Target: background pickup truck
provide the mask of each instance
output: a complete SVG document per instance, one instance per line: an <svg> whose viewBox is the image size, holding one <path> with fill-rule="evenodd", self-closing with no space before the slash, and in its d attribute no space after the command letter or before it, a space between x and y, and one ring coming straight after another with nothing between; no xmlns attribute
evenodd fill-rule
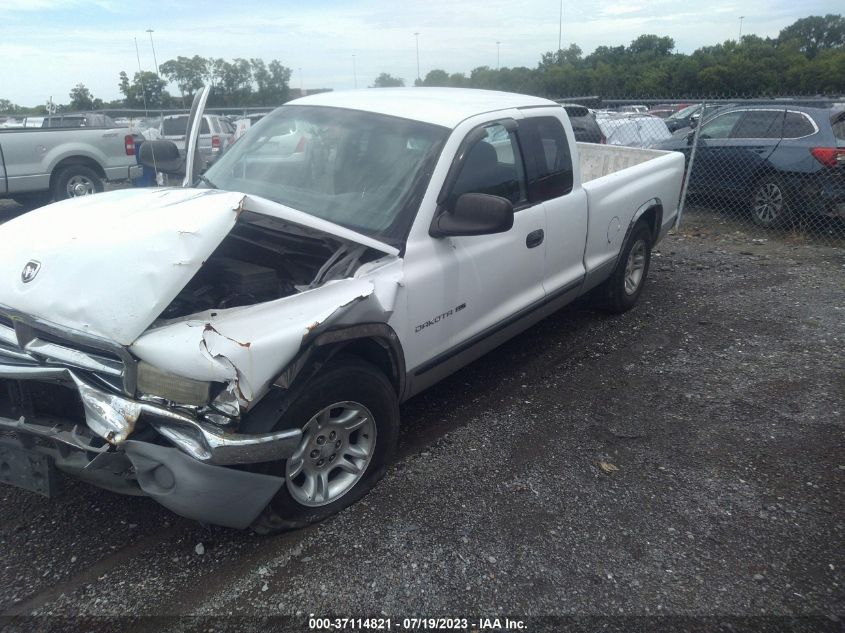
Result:
<svg viewBox="0 0 845 633"><path fill-rule="evenodd" d="M142 172L135 155L135 138L124 129L114 128L76 127L66 128L48 127L43 129L24 128L0 130L0 197L11 197L23 202L44 202L91 194L103 191L105 181L125 180L139 177ZM63 121L57 115L54 120Z"/></svg>
<svg viewBox="0 0 845 633"><path fill-rule="evenodd" d="M306 525L339 511L372 489L392 457L398 434L399 404L588 291L614 312L632 308L643 290L652 248L674 223L685 161L680 153L575 143L565 109L545 99L485 91L415 88L320 94L293 101L262 119L201 177L197 141L206 90L199 93L192 109L184 188L126 190L56 203L5 223L0 232L0 386L0 480L52 495L55 468L111 490L148 495L180 515L211 523L270 532ZM164 140L142 145L142 156L179 159L178 149Z"/></svg>

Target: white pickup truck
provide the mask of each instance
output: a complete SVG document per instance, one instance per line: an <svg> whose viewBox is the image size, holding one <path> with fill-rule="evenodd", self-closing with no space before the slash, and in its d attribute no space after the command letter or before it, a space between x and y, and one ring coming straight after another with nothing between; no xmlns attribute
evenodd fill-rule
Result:
<svg viewBox="0 0 845 633"><path fill-rule="evenodd" d="M143 171L135 156L135 137L124 128L91 127L68 123L74 127L46 127L42 129L24 128L0 130L0 198L11 197L23 203L40 203L102 192L106 181L120 181L140 177ZM95 124L111 120L101 115L87 115ZM65 123L64 118L57 117L50 122Z"/></svg>
<svg viewBox="0 0 845 633"><path fill-rule="evenodd" d="M575 143L565 109L546 99L487 91L415 88L326 93L292 101L261 120L201 177L191 158L185 168L194 187L119 191L53 204L3 224L0 236L0 480L48 495L55 493L57 469L107 489L150 496L178 514L205 522L268 533L305 525L335 513L371 490L391 458L398 435L399 404L591 289L615 312L632 308L644 288L651 250L676 218L684 161L678 153ZM179 153L164 140L149 146L162 159ZM195 104L189 129L196 135L202 107Z"/></svg>

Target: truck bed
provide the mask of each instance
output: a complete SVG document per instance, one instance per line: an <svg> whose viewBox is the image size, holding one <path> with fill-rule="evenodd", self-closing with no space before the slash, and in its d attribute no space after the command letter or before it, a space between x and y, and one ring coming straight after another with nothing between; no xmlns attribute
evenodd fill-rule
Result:
<svg viewBox="0 0 845 633"><path fill-rule="evenodd" d="M582 180L583 184L633 166L652 160L669 152L661 150L644 149L619 146L578 142Z"/></svg>
<svg viewBox="0 0 845 633"><path fill-rule="evenodd" d="M658 238L671 226L677 214L684 163L683 155L678 152L583 143L578 143L583 188L587 197L589 212L588 231L584 262L587 273L613 264L624 240L627 228L638 210L654 206L662 210Z"/></svg>

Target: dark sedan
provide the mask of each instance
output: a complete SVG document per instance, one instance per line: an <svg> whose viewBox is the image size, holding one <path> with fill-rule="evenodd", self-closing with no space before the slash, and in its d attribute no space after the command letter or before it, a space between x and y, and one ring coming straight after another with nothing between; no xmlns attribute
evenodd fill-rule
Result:
<svg viewBox="0 0 845 633"><path fill-rule="evenodd" d="M704 122L699 133L699 142L689 182L689 193L741 200L746 204L756 224L766 227L783 226L799 215L816 214L845 217L845 111L793 106L739 106L719 111ZM654 148L682 151L689 161L694 132L658 143Z"/></svg>

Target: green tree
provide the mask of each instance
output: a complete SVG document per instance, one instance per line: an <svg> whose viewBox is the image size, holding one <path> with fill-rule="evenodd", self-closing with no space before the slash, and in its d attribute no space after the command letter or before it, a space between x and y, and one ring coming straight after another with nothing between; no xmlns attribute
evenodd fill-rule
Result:
<svg viewBox="0 0 845 633"><path fill-rule="evenodd" d="M160 65L160 73L169 80L177 85L184 105L186 96L190 100L194 93L205 85L209 71L209 60L198 55L195 55L191 58L180 56L173 60L169 60Z"/></svg>
<svg viewBox="0 0 845 633"><path fill-rule="evenodd" d="M71 100L69 105L69 109L78 111L85 110L90 110L94 108L94 97L86 86L82 83L78 83L70 92L69 96Z"/></svg>
<svg viewBox="0 0 845 633"><path fill-rule="evenodd" d="M840 15L829 14L824 16L812 16L798 20L781 31L778 37L778 43L784 43L793 40L798 40L799 48L809 59L813 59L823 50L840 48L845 46L845 19Z"/></svg>
<svg viewBox="0 0 845 633"><path fill-rule="evenodd" d="M388 73L383 72L376 78L372 87L374 88L385 87L401 87L405 86L404 79L394 77Z"/></svg>
<svg viewBox="0 0 845 633"><path fill-rule="evenodd" d="M433 87L445 87L450 85L449 81L450 77L448 73L444 70L439 69L435 69L428 72L426 76L421 83L422 86Z"/></svg>
<svg viewBox="0 0 845 633"><path fill-rule="evenodd" d="M0 98L0 112L7 113L16 113L21 107L6 99Z"/></svg>
<svg viewBox="0 0 845 633"><path fill-rule="evenodd" d="M164 89L167 83L153 72L148 71L136 72L131 83L126 72L121 70L119 88L124 95L125 106L132 108L160 108L169 104L170 96Z"/></svg>

